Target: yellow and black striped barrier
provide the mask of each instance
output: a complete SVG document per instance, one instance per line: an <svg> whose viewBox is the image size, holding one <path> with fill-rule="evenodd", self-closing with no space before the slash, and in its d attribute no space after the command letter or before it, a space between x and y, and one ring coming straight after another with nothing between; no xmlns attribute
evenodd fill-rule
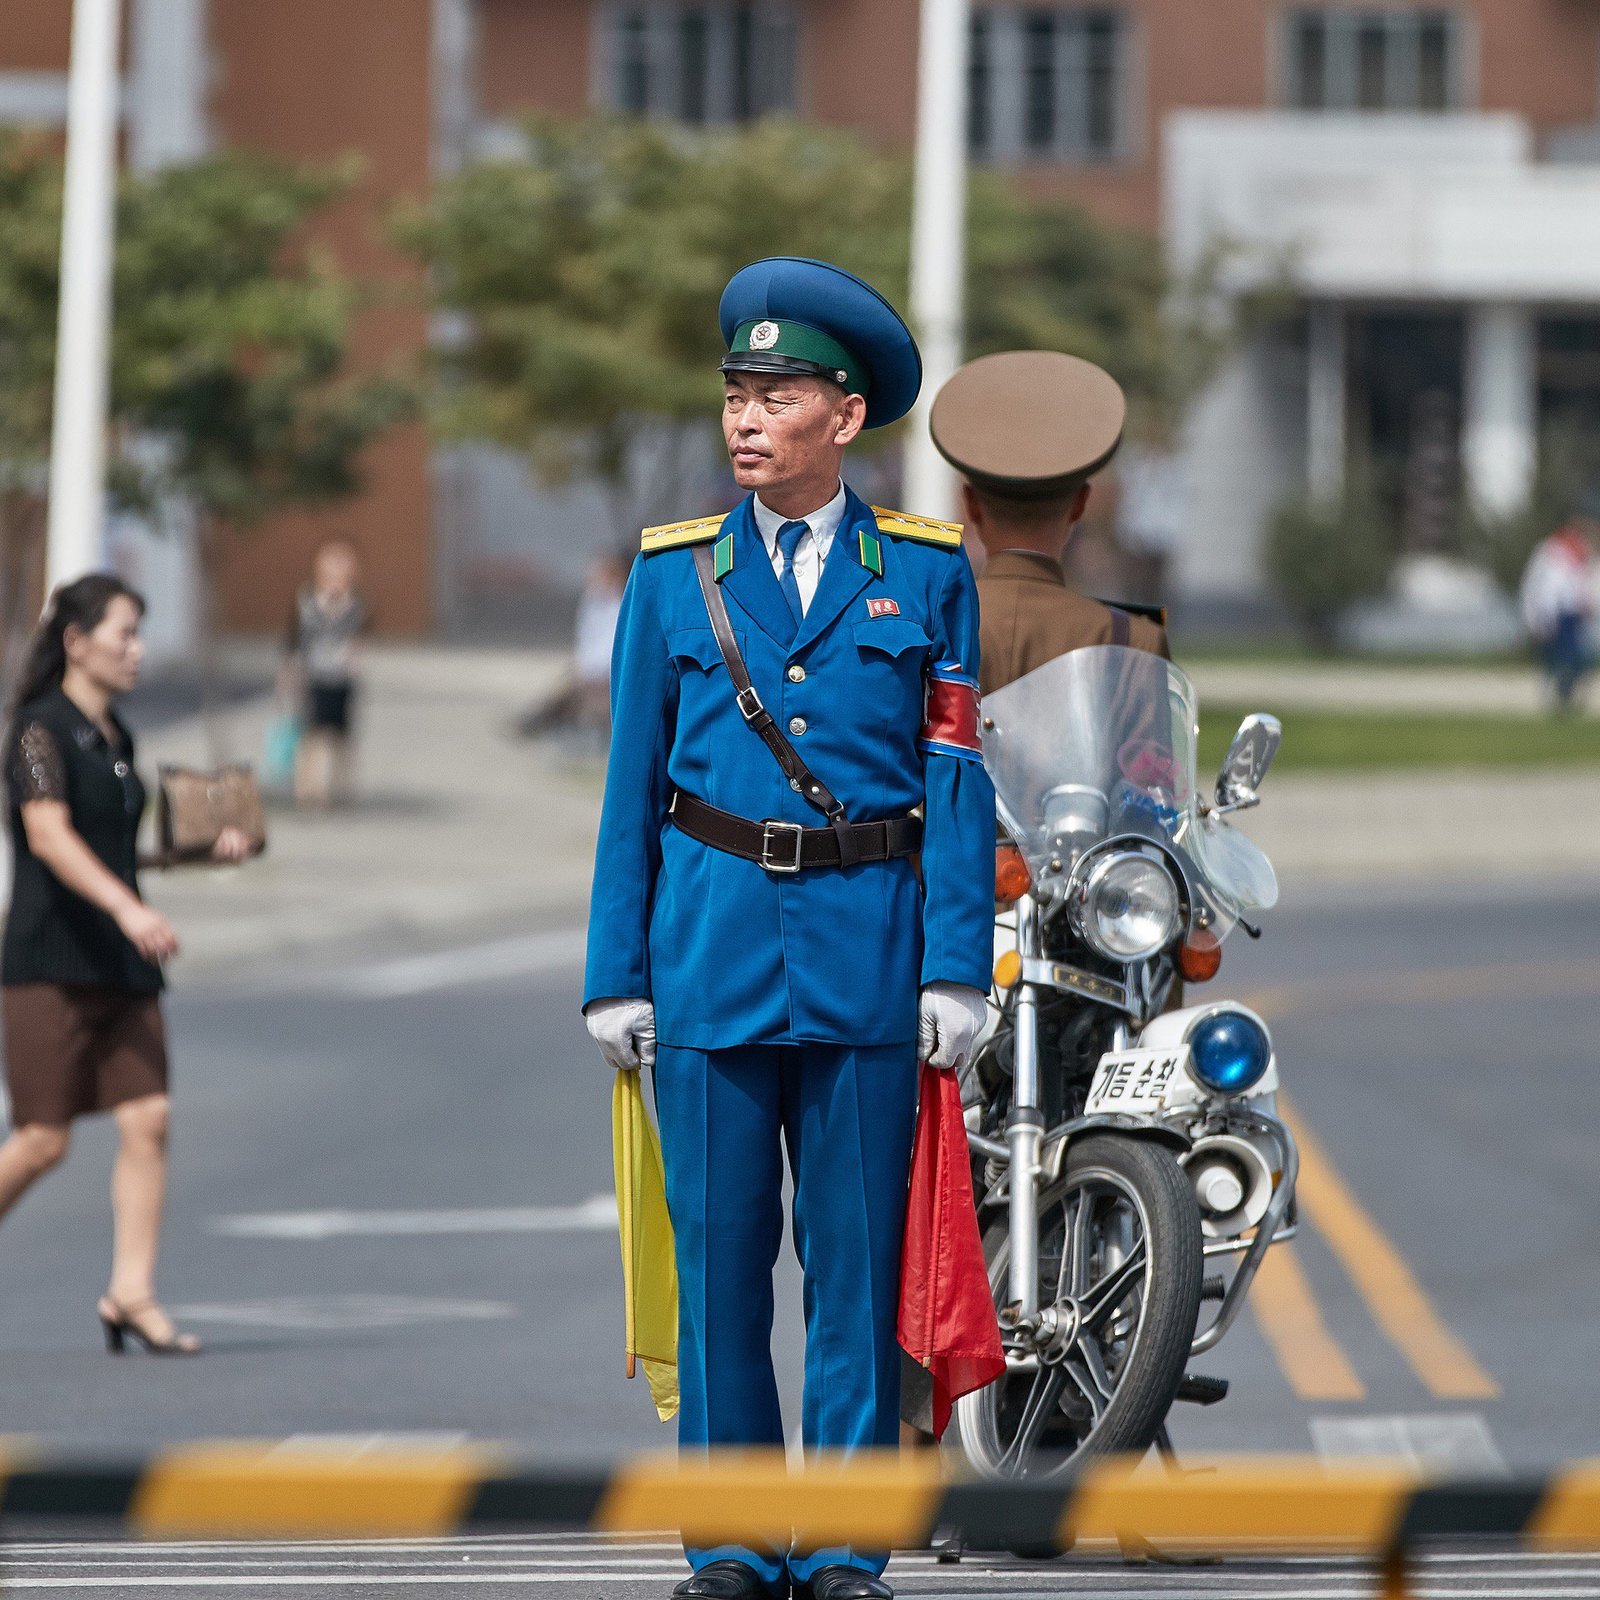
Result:
<svg viewBox="0 0 1600 1600"><path fill-rule="evenodd" d="M1227 1458L1174 1470L1120 1461L1094 1463L1061 1482L992 1482L949 1477L937 1457L884 1453L790 1467L781 1453L727 1453L704 1459L646 1458L612 1469L560 1471L528 1466L489 1450L339 1452L314 1446L203 1443L174 1447L140 1462L99 1463L32 1457L24 1445L0 1451L0 1529L111 1523L137 1538L395 1538L528 1529L588 1530L619 1535L675 1531L700 1547L739 1541L925 1549L938 1535L958 1534L972 1547L1056 1554L1084 1542L1111 1541L1176 1553L1339 1553L1381 1561L1390 1576L1390 1593L1402 1593L1405 1558L1428 1544L1477 1537L1533 1549L1600 1550L1600 1460L1570 1465L1545 1476L1452 1481L1428 1479L1398 1465L1330 1465L1299 1458Z"/></svg>

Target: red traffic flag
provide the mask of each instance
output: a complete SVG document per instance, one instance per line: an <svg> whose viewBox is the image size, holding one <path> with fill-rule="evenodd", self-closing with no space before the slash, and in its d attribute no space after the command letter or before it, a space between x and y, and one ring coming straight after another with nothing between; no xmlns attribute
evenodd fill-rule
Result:
<svg viewBox="0 0 1600 1600"><path fill-rule="evenodd" d="M934 1434L943 1437L955 1400L992 1382L1005 1371L1004 1354L977 1221L963 1111L956 1075L924 1064L911 1170L907 1218L902 1257L898 1331L901 1347L932 1376Z"/></svg>

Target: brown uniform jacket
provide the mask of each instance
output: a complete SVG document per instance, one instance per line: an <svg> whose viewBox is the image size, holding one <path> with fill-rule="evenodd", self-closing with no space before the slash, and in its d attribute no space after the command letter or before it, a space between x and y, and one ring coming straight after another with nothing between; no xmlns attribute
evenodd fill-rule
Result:
<svg viewBox="0 0 1600 1600"><path fill-rule="evenodd" d="M1004 551L991 556L978 580L981 649L980 692L990 694L1063 654L1079 647L1120 643L1171 658L1164 627L1149 618L1125 612L1128 628L1126 640L1119 638L1120 624L1112 608L1069 589L1058 564L1047 556L1025 551Z"/></svg>

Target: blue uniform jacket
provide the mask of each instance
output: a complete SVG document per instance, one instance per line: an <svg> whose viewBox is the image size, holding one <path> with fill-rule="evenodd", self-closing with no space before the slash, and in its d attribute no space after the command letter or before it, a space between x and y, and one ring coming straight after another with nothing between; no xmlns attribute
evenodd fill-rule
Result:
<svg viewBox="0 0 1600 1600"><path fill-rule="evenodd" d="M798 634L746 499L713 534L733 559L720 584L754 686L806 762L858 823L926 809L920 877L911 858L782 876L691 839L672 824L667 811L675 788L743 817L822 826L825 820L792 789L768 749L740 717L686 546L642 554L634 563L621 610L612 665L613 730L590 913L584 1004L603 997L650 998L661 1042L704 1050L760 1043L888 1044L915 1040L919 985L939 980L988 988L992 955L995 798L974 739L945 742L924 721L928 685L977 683L978 595L965 551L882 532L873 511L853 493Z"/></svg>

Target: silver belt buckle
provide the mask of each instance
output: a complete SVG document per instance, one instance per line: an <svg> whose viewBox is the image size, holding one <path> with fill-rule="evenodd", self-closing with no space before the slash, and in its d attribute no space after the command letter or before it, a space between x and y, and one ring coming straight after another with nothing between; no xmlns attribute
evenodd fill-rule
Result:
<svg viewBox="0 0 1600 1600"><path fill-rule="evenodd" d="M768 819L761 824L763 829L760 865L768 872L777 875L795 875L801 870L801 858L803 827L798 824ZM772 857L773 841L776 834L791 835L793 840L792 862L774 861Z"/></svg>

